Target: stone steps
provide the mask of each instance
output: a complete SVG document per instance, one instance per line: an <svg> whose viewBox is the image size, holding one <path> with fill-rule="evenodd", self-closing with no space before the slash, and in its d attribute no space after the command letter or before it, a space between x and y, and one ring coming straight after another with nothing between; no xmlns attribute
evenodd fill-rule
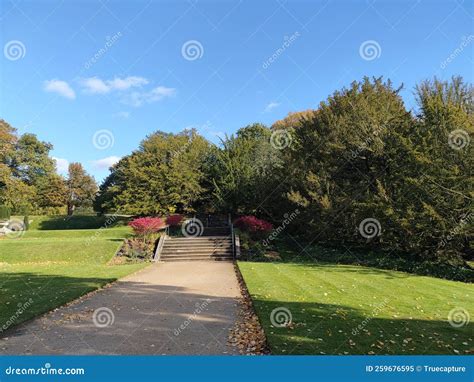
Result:
<svg viewBox="0 0 474 382"><path fill-rule="evenodd" d="M231 237L227 234L227 228L221 232L226 232L226 235L216 235L208 236L168 238L165 240L160 257L160 261L233 261L232 241Z"/></svg>

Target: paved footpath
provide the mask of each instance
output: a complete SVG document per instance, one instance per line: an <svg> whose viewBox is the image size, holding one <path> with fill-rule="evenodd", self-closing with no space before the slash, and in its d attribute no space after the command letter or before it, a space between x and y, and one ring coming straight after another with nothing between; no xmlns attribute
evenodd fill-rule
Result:
<svg viewBox="0 0 474 382"><path fill-rule="evenodd" d="M233 264L229 262L174 262L154 264L134 274L122 279L111 286L67 306L39 317L4 333L5 338L0 339L0 354L221 354L235 354L235 350L227 345L228 331L234 325L238 311L238 299L241 295Z"/></svg>

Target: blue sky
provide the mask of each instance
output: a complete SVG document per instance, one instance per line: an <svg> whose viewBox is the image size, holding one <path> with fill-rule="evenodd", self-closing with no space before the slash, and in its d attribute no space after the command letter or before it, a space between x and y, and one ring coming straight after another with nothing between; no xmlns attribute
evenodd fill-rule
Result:
<svg viewBox="0 0 474 382"><path fill-rule="evenodd" d="M210 140L217 141L219 135L229 134L250 123L261 122L270 125L290 112L314 108L332 92L364 76L384 76L405 87L402 94L409 108L413 108L413 86L421 80L435 76L446 80L453 75L461 75L472 83L474 71L473 1L184 1L17 1L1 0L0 5L0 38L3 54L0 58L0 116L18 129L20 133L31 132L54 145L53 155L62 168L67 162L78 161L100 181L108 174L107 165L133 151L147 134L157 130L176 132L195 126Z"/></svg>

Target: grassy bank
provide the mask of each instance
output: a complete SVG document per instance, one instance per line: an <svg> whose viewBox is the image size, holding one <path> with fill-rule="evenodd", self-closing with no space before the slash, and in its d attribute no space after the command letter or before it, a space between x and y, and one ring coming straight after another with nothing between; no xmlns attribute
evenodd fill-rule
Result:
<svg viewBox="0 0 474 382"><path fill-rule="evenodd" d="M2 291L0 298L0 329L6 322L10 326L21 322L61 305L141 268L147 264L111 265L107 264L114 255L123 240L130 232L128 226L105 229L60 230L41 231L37 230L28 231L20 239L0 239L0 284Z"/></svg>

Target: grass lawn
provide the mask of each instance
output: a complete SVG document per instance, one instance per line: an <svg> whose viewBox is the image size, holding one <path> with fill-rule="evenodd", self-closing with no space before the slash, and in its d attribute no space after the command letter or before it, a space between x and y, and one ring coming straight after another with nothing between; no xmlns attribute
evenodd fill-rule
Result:
<svg viewBox="0 0 474 382"><path fill-rule="evenodd" d="M7 323L9 327L12 321L17 324L61 305L141 268L147 264L113 265L106 264L112 258L122 241L130 232L127 226L107 229L55 230L48 231L30 230L23 237L16 239L0 239L0 329Z"/></svg>
<svg viewBox="0 0 474 382"><path fill-rule="evenodd" d="M273 354L465 354L473 351L474 325L470 323L454 329L448 321L449 312L455 308L462 308L459 318L466 320L468 314L474 315L474 286L470 284L362 266L319 263L257 262L239 262L239 267L252 297L256 310L267 336ZM288 325L279 327L280 319L287 317L290 311L293 321ZM272 310L276 324L272 326Z"/></svg>

